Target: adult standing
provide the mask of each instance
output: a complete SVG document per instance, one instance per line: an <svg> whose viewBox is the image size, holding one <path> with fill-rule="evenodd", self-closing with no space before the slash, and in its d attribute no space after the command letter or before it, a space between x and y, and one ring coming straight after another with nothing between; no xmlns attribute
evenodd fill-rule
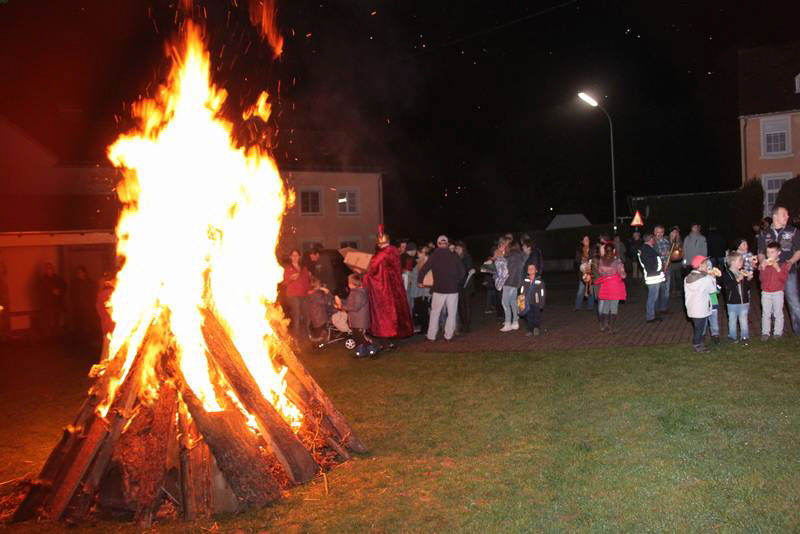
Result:
<svg viewBox="0 0 800 534"><path fill-rule="evenodd" d="M112 312L110 300L115 288L115 280L113 275L109 273L104 273L97 291L95 302L95 308L99 321L100 331L102 335L102 345L100 361L105 360L108 356L109 345L112 332L115 326L112 316Z"/></svg>
<svg viewBox="0 0 800 534"><path fill-rule="evenodd" d="M47 337L55 336L61 333L65 306L65 301L66 283L62 277L56 273L53 263L48 262L43 265L42 274L37 281L37 289L41 318L41 323L42 333Z"/></svg>
<svg viewBox="0 0 800 534"><path fill-rule="evenodd" d="M633 232L627 252L630 263L630 269L633 279L637 279L641 278L641 268L638 259L643 243L640 232L638 230Z"/></svg>
<svg viewBox="0 0 800 534"><path fill-rule="evenodd" d="M318 244L308 253L308 261L305 265L309 273L320 281L321 285L328 289L332 294L336 294L339 288L330 256L323 252L322 246Z"/></svg>
<svg viewBox="0 0 800 534"><path fill-rule="evenodd" d="M670 240L665 236L665 228L661 225L654 227L655 249L659 256L661 261L661 267L665 275L663 283L659 286L658 305L658 313L665 315L669 313L668 307L669 303L670 283L671 281L669 276L667 276L672 244Z"/></svg>
<svg viewBox="0 0 800 534"><path fill-rule="evenodd" d="M426 245L418 251L416 262L414 267L410 273L407 291L412 300L411 301L412 320L415 334L421 332L428 327L430 311L430 303L431 299L430 288L422 286L416 281L420 270L427 261L431 251Z"/></svg>
<svg viewBox="0 0 800 534"><path fill-rule="evenodd" d="M691 266L690 263L691 259L697 256L707 257L709 255L706 237L701 232L701 225L697 224L692 224L690 233L686 237L684 241L684 251L685 251L683 264L687 270L691 270Z"/></svg>
<svg viewBox="0 0 800 534"><path fill-rule="evenodd" d="M402 278L399 252L396 247L391 246L388 235L384 233L380 226L377 244L378 249L371 259L363 278L364 283L367 288L370 303L371 333L378 338L388 339L410 337L413 333L413 327L407 297ZM393 342L388 342L384 347L393 348Z"/></svg>
<svg viewBox="0 0 800 534"><path fill-rule="evenodd" d="M507 255L510 242L507 238L500 238L494 253L494 266L493 281L497 296L496 307L499 317L504 317L502 299L503 288L508 277L508 268Z"/></svg>
<svg viewBox="0 0 800 534"><path fill-rule="evenodd" d="M527 267L532 264L535 265L537 276L541 277L543 270L543 256L541 250L537 247L535 242L529 238L522 242L522 250L526 259L522 268L523 278L527 271Z"/></svg>
<svg viewBox="0 0 800 534"><path fill-rule="evenodd" d="M306 312L305 305L310 286L310 275L309 271L305 266L301 265L301 254L299 250L293 249L290 253L290 262L285 266L283 280L288 308L288 312L291 319L291 331L296 339L300 339L301 335L305 332L305 318Z"/></svg>
<svg viewBox="0 0 800 534"><path fill-rule="evenodd" d="M523 267L526 259L517 242L512 242L508 249L507 260L508 275L502 288L502 303L504 314L504 324L500 331L505 332L519 329L519 309L517 303L517 298L518 290L522 283L523 277Z"/></svg>
<svg viewBox="0 0 800 534"><path fill-rule="evenodd" d="M460 325L460 330L465 333L470 331L471 327L471 296L473 292L475 271L472 258L467 249L466 244L462 241L456 241L455 252L460 259L464 269L464 275L459 283L458 290L458 317Z"/></svg>
<svg viewBox="0 0 800 534"><path fill-rule="evenodd" d="M669 237L670 241L670 249L671 253L669 259L669 270L668 274L670 281L671 294L677 296L681 295L683 288L683 279L682 274L684 254L684 243L681 237L679 227L675 226L671 230Z"/></svg>
<svg viewBox="0 0 800 534"><path fill-rule="evenodd" d="M665 284L665 277L662 260L656 249L656 237L652 234L646 234L643 240L643 244L638 259L643 271L644 278L648 293L646 307L646 322L651 323L662 320L656 315L657 307L660 296L664 294L663 287Z"/></svg>
<svg viewBox="0 0 800 534"><path fill-rule="evenodd" d="M613 244L616 251L616 255L620 260L623 263L623 267L626 268L626 272L630 271L628 264L628 253L627 246L624 241L620 235L615 235L613 239Z"/></svg>
<svg viewBox="0 0 800 534"><path fill-rule="evenodd" d="M794 226L788 224L789 213L786 207L776 205L773 209L771 225L759 233L758 244L758 250L759 268L762 269L766 258L766 247L771 243L777 243L780 247L779 262L788 264L790 271L784 290L785 299L789 309L794 335L800 335L800 295L798 291L798 276L797 263L800 259L800 231Z"/></svg>
<svg viewBox="0 0 800 534"><path fill-rule="evenodd" d="M594 295L591 289L591 273L592 247L589 235L584 235L582 239L577 245L575 259L575 268L578 273L578 286L575 303L574 310L577 311L581 309L584 298L588 298L587 308L591 311L594 307Z"/></svg>
<svg viewBox="0 0 800 534"><path fill-rule="evenodd" d="M446 236L442 235L437 238L437 246L426 263L422 267L419 272L417 281L421 285L425 276L429 271L433 271L432 301L427 336L428 341L435 341L438 334L440 314L445 306L447 314L444 330L444 339L450 341L455 333L458 312L459 286L465 275L464 265L458 255L449 249L450 242Z"/></svg>

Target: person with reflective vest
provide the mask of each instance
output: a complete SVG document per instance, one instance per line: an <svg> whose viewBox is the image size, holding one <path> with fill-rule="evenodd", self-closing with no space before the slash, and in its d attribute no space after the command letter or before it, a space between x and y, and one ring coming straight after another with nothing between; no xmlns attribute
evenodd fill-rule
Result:
<svg viewBox="0 0 800 534"><path fill-rule="evenodd" d="M656 311L660 293L665 282L665 277L662 259L655 248L656 242L654 234L646 234L643 239L644 243L638 253L638 259L643 271L645 283L648 290L648 294L646 308L646 319L648 323L661 321L661 318L656 315Z"/></svg>

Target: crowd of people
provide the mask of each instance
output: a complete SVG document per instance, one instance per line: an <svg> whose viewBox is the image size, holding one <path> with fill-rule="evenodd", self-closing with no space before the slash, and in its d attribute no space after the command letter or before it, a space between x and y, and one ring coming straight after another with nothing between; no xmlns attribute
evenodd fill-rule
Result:
<svg viewBox="0 0 800 534"><path fill-rule="evenodd" d="M626 248L636 278L640 267L647 291L644 320L649 323L657 323L670 313L669 300L671 296L682 296L686 314L693 324L693 349L698 352L708 351L704 341L707 331L715 345L720 343L720 309L725 308L728 320L728 338L732 341L748 345L750 338L748 322L752 294L761 291L761 339L765 341L773 337L781 337L784 332L784 301L789 311L793 333L800 334L800 301L797 264L800 259L800 233L789 221L789 212L785 207L776 206L771 215L754 226L752 239L738 238L727 249L721 236L703 236L701 225L695 224L684 239L679 228L673 227L667 235L663 226L656 226L653 231L642 236L637 231ZM612 328L618 297L624 299L624 287L618 282L626 276L618 241L602 236L593 247L587 235L577 247L576 260L579 278L575 309L580 309L585 299L590 309L598 299L602 329ZM612 305L601 306L606 298L610 298ZM611 283L615 291L607 289ZM612 320L606 320L609 312ZM601 293L606 288L606 297Z"/></svg>
<svg viewBox="0 0 800 534"><path fill-rule="evenodd" d="M42 338L48 339L68 337L77 344L93 346L102 344L102 335L113 328L106 303L114 284L109 275L101 276L99 280L93 278L85 267L81 265L77 266L69 282L57 272L53 263L46 262L41 265L41 270L36 277L33 286L33 300L39 313L34 316L36 329Z"/></svg>
<svg viewBox="0 0 800 534"><path fill-rule="evenodd" d="M484 262L475 264L464 243L443 235L421 247L403 239L393 246L385 235L379 238L377 250L364 272L351 275L347 282L350 292L339 295L311 272L321 273L318 260L311 260L307 268L301 264L299 251L293 251L285 272L287 307L295 334L303 338L307 329L313 339L327 323L335 322L340 330L350 329L357 333L358 355L368 356L393 345L395 340L418 332L433 342L441 335L446 342L472 329L471 298L479 284L486 289L486 314L495 314L502 322L499 329L502 334L519 330L522 322L528 336L541 336L545 294L543 253L528 236L500 235ZM701 353L708 350L703 339L709 334L713 343L720 344L720 308L728 314L728 339L745 345L751 340L748 323L751 300L759 291L762 314L761 340L779 337L784 333L784 301L788 307L793 333L800 334L800 299L796 265L800 258L800 232L789 223L788 209L777 205L772 215L754 227L753 237L736 239L730 246L715 228L705 235L700 224L693 225L685 238L678 227L655 226L650 233L634 232L630 240L600 234L595 240L586 234L577 245L574 264L578 279L574 307L577 312L585 306L596 313L601 332L614 333L621 303L626 301L631 283L643 283L647 295L642 319L647 323L659 323L670 311L670 298L680 298L687 318L693 323L693 349Z"/></svg>
<svg viewBox="0 0 800 534"><path fill-rule="evenodd" d="M351 274L348 278L348 292L340 293L313 273L319 271L318 260L322 251L313 248L304 266L300 250L293 250L285 267L283 288L285 308L291 320L291 330L298 339L303 339L308 335L313 342L322 338L325 327L332 324L339 331L353 331L357 342L356 357L372 356L383 350L393 347L396 339L407 337L415 333L422 334L430 341L436 341L441 330L443 339L450 342L456 334L469 332L472 324L471 298L475 291L476 278L484 277L492 308L505 317L501 332L519 330L519 318L523 316L530 336L540 335L540 316L544 303L544 285L541 278L543 256L527 235L516 242L511 235L502 236L485 262L476 267L464 241L453 241L443 235L421 247L407 240L400 240L394 247L386 235L380 234L374 254L364 272Z"/></svg>

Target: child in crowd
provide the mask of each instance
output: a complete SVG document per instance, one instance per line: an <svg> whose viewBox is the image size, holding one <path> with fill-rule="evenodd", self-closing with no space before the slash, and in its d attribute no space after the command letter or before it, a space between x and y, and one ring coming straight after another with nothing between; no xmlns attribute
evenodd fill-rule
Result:
<svg viewBox="0 0 800 534"><path fill-rule="evenodd" d="M772 336L781 337L783 333L784 321L783 309L784 305L784 289L790 272L789 265L779 263L779 258L781 251L780 243L769 243L766 248L766 259L760 266L759 274L762 292L761 296L762 312L762 333L761 340L766 341L771 337L770 328L774 317L774 327L772 331Z"/></svg>
<svg viewBox="0 0 800 534"><path fill-rule="evenodd" d="M715 277L721 274L718 269L712 268L708 258L699 255L692 258L691 263L692 270L684 280L684 296L687 313L693 324L693 335L692 344L695 352L702 353L709 352L704 343L704 337L709 318L711 315L712 305L710 296L717 291L716 281Z"/></svg>
<svg viewBox="0 0 800 534"><path fill-rule="evenodd" d="M527 267L527 272L519 289L519 295L520 299L518 303L519 311L519 316L525 317L528 329L527 336L536 336L540 335L541 330L541 313L543 309L545 301L545 292L544 285L539 275L535 264L529 264Z"/></svg>
<svg viewBox="0 0 800 534"><path fill-rule="evenodd" d="M624 265L616 253L616 249L614 243L609 243L604 246L603 255L598 262L597 269L597 277L593 283L599 286L598 296L599 298L598 313L602 331L614 332L614 326L619 306L619 301L627 299L625 281L626 275Z"/></svg>
<svg viewBox="0 0 800 534"><path fill-rule="evenodd" d="M307 310L309 317L309 336L312 341L317 342L322 339L324 329L328 321L330 315L333 299L328 288L322 285L319 279L312 276L310 279L310 287L307 299Z"/></svg>
<svg viewBox="0 0 800 534"><path fill-rule="evenodd" d="M360 274L352 274L348 276L348 285L350 292L345 300L341 300L339 296L335 296L335 307L348 313L348 324L356 341L356 349L355 358L361 358L369 356L374 356L377 352L372 344L371 340L366 333L370 326L370 314L368 297L366 291L362 286L362 279Z"/></svg>
<svg viewBox="0 0 800 534"><path fill-rule="evenodd" d="M742 270L746 273L753 273L757 266L758 260L758 256L749 251L749 245L747 239L738 239L736 242L734 251L740 254L743 260L743 265Z"/></svg>
<svg viewBox="0 0 800 534"><path fill-rule="evenodd" d="M726 302L728 318L728 337L732 342L737 342L737 322L738 323L741 336L738 340L744 345L748 345L749 337L748 317L750 302L750 293L753 270L745 271L745 256L735 251L729 253L726 259L727 267L720 278Z"/></svg>

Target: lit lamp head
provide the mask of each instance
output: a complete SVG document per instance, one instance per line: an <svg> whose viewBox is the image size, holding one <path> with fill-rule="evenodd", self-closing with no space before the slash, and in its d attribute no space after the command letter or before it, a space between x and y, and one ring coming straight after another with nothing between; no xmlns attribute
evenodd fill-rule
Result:
<svg viewBox="0 0 800 534"><path fill-rule="evenodd" d="M578 93L579 98L588 104L593 107L597 107L599 105L597 101L592 97L586 93L582 92Z"/></svg>

